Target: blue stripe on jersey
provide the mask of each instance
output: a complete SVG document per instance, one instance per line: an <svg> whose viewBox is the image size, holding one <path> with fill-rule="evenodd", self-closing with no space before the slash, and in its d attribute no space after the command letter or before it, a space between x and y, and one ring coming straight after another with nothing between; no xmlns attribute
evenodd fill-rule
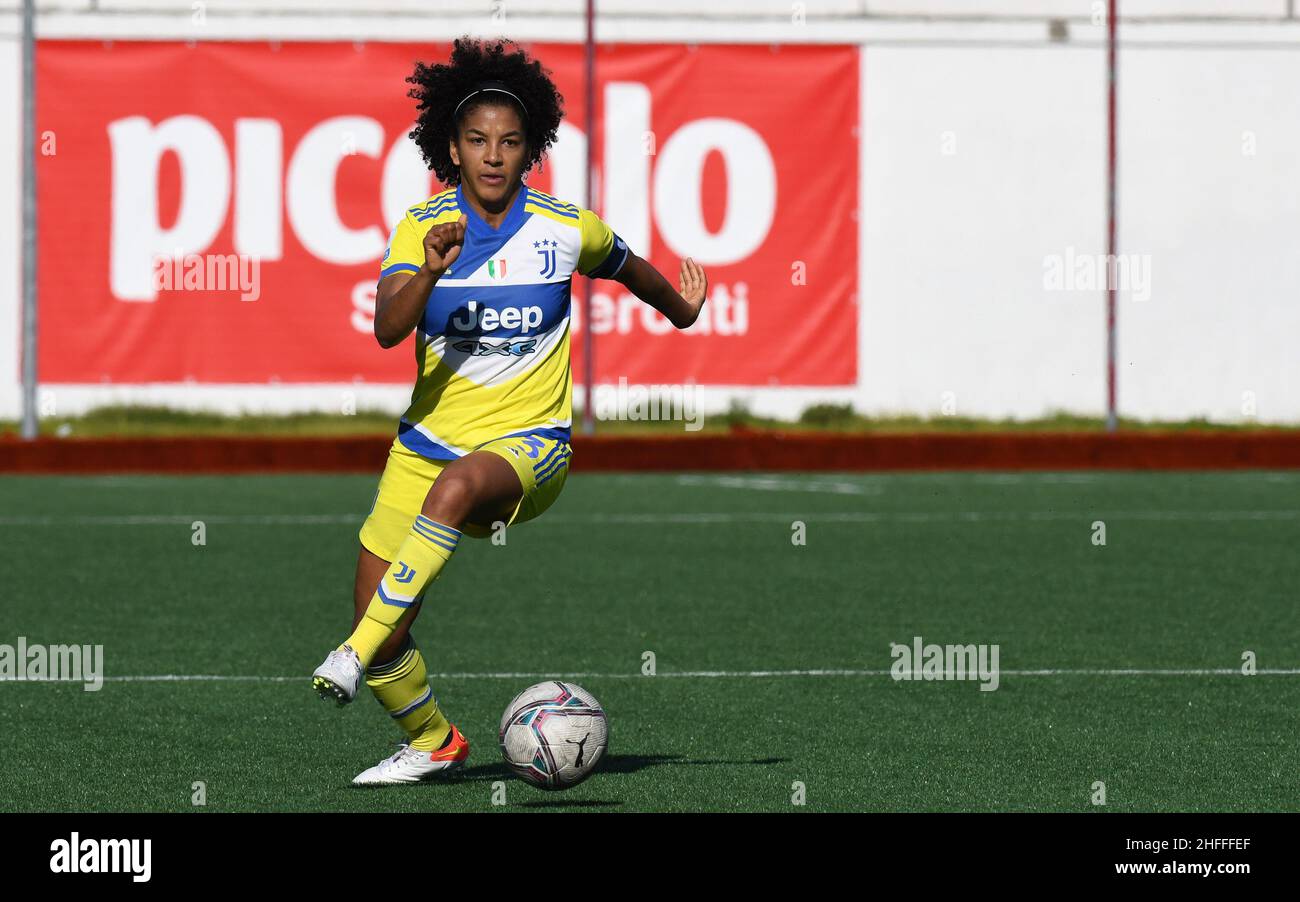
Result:
<svg viewBox="0 0 1300 902"><path fill-rule="evenodd" d="M539 199L557 207L569 209L575 212L579 211L577 205L536 189L526 186L532 198Z"/></svg>
<svg viewBox="0 0 1300 902"><path fill-rule="evenodd" d="M618 273L626 260L630 250L621 238L615 234L614 243L608 256L602 262L587 273L588 277L595 278L611 279Z"/></svg>
<svg viewBox="0 0 1300 902"><path fill-rule="evenodd" d="M539 200L549 204L559 209L565 209L575 213L578 212L578 206L570 202L564 201L559 198L536 189L526 186L531 198Z"/></svg>
<svg viewBox="0 0 1300 902"><path fill-rule="evenodd" d="M530 203L536 204L563 216L574 219L578 219L579 215L576 207L549 198L528 188L528 199Z"/></svg>
<svg viewBox="0 0 1300 902"><path fill-rule="evenodd" d="M456 279L471 275L498 252L503 245L521 228L531 214L526 214L524 208L527 195L526 186L522 186L499 228L490 227L464 200L461 186L457 186L456 197L460 209L465 212L467 219L465 240L460 254L444 278L454 283Z"/></svg>
<svg viewBox="0 0 1300 902"><path fill-rule="evenodd" d="M539 336L549 331L569 315L571 282L566 281L523 285L500 285L460 286L439 282L432 290L420 327L425 334L451 337L484 336L496 337ZM500 320L502 312L511 311L507 316L514 326L502 327ZM495 311L490 317L485 315L486 310Z"/></svg>
<svg viewBox="0 0 1300 902"><path fill-rule="evenodd" d="M457 208L457 198L451 194L449 196L426 204L424 208L418 212L412 211L414 218L421 221L431 218L446 210Z"/></svg>
<svg viewBox="0 0 1300 902"><path fill-rule="evenodd" d="M413 206L409 211L412 216L418 219L425 216L433 209L455 204L455 197L453 193L447 193L433 197L420 204Z"/></svg>
<svg viewBox="0 0 1300 902"><path fill-rule="evenodd" d="M398 439L407 449L428 459L439 460L454 460L460 456L444 446L433 441L419 431L410 423L403 421L399 423Z"/></svg>
<svg viewBox="0 0 1300 902"><path fill-rule="evenodd" d="M396 263L382 269L380 275L381 279L396 272L404 272L419 273L419 266L407 263Z"/></svg>
<svg viewBox="0 0 1300 902"><path fill-rule="evenodd" d="M457 210L457 205L453 202L444 204L423 213L415 215L414 218L419 222L426 222L445 212Z"/></svg>

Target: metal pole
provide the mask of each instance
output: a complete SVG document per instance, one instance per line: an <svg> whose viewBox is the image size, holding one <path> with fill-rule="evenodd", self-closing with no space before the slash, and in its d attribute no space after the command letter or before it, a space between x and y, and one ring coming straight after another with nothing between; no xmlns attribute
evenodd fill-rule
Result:
<svg viewBox="0 0 1300 902"><path fill-rule="evenodd" d="M38 433L37 388L37 286L36 281L37 259L36 154L34 0L24 0L22 20L23 122L23 225L22 372L22 419L21 434L24 439L34 439Z"/></svg>
<svg viewBox="0 0 1300 902"><path fill-rule="evenodd" d="M1107 318L1107 409L1106 428L1108 432L1115 432L1118 426L1116 357L1117 319L1116 303L1117 281L1116 259L1117 181L1117 40L1118 0L1108 0L1107 40L1108 94L1107 104L1108 132L1107 170L1107 294L1106 314Z"/></svg>
<svg viewBox="0 0 1300 902"><path fill-rule="evenodd" d="M586 207L597 212L597 204L593 192L593 175L595 164L596 123L595 58L594 22L595 16L595 0L587 0L585 18L586 116L586 174L585 179ZM592 325L592 293L595 281L588 277L584 279L584 287L582 303L584 374L583 433L589 435L595 433L594 400L594 343Z"/></svg>

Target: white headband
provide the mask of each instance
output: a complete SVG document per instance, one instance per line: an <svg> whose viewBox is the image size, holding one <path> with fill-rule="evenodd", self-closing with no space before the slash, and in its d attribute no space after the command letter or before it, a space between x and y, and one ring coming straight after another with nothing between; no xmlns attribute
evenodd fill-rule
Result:
<svg viewBox="0 0 1300 902"><path fill-rule="evenodd" d="M490 92L502 93L514 99L527 118L528 114L526 107L518 96L499 83L485 83L478 86L460 101L453 112L453 121L458 116L461 109L470 99L481 93Z"/></svg>

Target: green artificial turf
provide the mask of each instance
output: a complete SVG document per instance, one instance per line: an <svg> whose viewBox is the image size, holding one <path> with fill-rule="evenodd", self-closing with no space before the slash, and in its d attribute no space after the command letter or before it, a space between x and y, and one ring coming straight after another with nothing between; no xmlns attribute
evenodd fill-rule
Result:
<svg viewBox="0 0 1300 902"><path fill-rule="evenodd" d="M0 643L103 644L108 682L96 693L75 684L0 682L0 811L493 811L497 810L730 811L1217 811L1300 810L1300 674L1239 675L1243 651L1255 652L1259 669L1300 670L1300 473L1245 473L573 475L557 505L536 522L510 528L505 547L467 540L433 591L414 629L444 709L474 746L464 777L441 784L368 790L349 787L351 776L394 751L398 731L368 693L343 710L318 701L309 673L348 632L357 529L376 488L373 476L0 478ZM610 718L611 749L597 775L566 793L542 793L507 775L496 747L496 726L506 702L528 684L550 676L574 679L601 698ZM977 682L895 682L889 644L920 636L928 643L998 643L1002 673L997 691L981 692ZM1114 674L1116 670L1232 670L1231 674ZM170 675L248 679L135 681L120 678ZM1090 804L1095 780L1106 783L1105 808ZM793 521L806 523L806 545L792 544ZM1106 522L1106 546L1091 541L1096 520ZM207 806L192 805L195 781L205 784ZM193 545L193 521L204 522L206 545ZM641 674L645 652L655 654L656 676Z"/></svg>

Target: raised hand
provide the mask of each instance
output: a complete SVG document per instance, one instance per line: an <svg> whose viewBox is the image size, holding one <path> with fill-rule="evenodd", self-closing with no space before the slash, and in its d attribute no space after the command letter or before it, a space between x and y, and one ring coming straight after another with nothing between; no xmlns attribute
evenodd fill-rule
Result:
<svg viewBox="0 0 1300 902"><path fill-rule="evenodd" d="M445 223L432 227L425 236L423 242L426 258L426 266L436 277L444 274L458 257L464 243L467 218L463 212L456 222Z"/></svg>
<svg viewBox="0 0 1300 902"><path fill-rule="evenodd" d="M707 277L702 267L691 258L687 257L681 261L679 281L679 293L690 307L693 313L697 315L705 302L707 290Z"/></svg>

